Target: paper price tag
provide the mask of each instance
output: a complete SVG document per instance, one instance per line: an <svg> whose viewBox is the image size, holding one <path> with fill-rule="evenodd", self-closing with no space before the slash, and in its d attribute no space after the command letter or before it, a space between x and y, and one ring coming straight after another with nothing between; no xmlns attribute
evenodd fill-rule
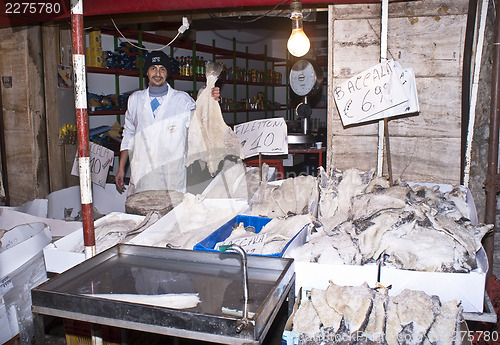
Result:
<svg viewBox="0 0 500 345"><path fill-rule="evenodd" d="M114 155L113 151L100 145L90 142L90 166L91 178L92 182L99 185L105 189L109 167L112 166ZM71 174L75 176L79 176L78 163L78 152L73 165Z"/></svg>
<svg viewBox="0 0 500 345"><path fill-rule="evenodd" d="M244 123L234 126L234 131L242 144L242 147L246 158L254 156L260 153L268 155L275 155L288 154L287 131L287 127L284 118L274 118L270 119L257 120Z"/></svg>
<svg viewBox="0 0 500 345"><path fill-rule="evenodd" d="M412 70L403 70L400 65L393 60L389 60L372 67L342 83L334 88L334 97L342 122L344 126L359 123L376 120L411 112L418 111L418 102L416 99L416 90Z"/></svg>
<svg viewBox="0 0 500 345"><path fill-rule="evenodd" d="M220 242L216 244L215 249L218 250L221 245L228 245L235 244L240 246L248 254L261 254L262 252L266 237L266 234L256 234L255 236L251 236L239 238L229 241Z"/></svg>

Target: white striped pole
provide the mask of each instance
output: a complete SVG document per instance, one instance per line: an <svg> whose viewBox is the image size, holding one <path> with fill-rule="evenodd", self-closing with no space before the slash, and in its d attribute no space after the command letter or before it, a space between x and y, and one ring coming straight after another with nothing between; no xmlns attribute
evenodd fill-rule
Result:
<svg viewBox="0 0 500 345"><path fill-rule="evenodd" d="M84 43L83 20L83 0L71 0L71 25L73 57L73 69L75 102L77 133L80 192L82 211L82 218L84 235L85 257L90 258L96 254L95 238L93 216L93 210L90 167L89 133L88 124L86 84L85 66Z"/></svg>

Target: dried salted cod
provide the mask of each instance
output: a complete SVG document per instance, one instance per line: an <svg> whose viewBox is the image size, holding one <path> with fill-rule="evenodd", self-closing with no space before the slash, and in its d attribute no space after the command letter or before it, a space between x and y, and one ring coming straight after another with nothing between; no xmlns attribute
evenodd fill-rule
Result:
<svg viewBox="0 0 500 345"><path fill-rule="evenodd" d="M451 218L444 215L436 215L435 217L429 216L429 219L436 230L441 231L449 235L462 245L466 249L469 254L474 256L477 251L481 248L481 241L484 236L494 225L484 225L475 227L471 225L469 221L457 222Z"/></svg>
<svg viewBox="0 0 500 345"><path fill-rule="evenodd" d="M335 201L331 200L320 204L319 215L320 220L334 216L341 217L337 220L339 224L347 219L352 202L352 198L357 195L362 194L364 190L370 181L374 171L363 173L355 169L348 169L342 173L337 170L332 178L333 181L329 184L327 188L322 188L320 199L327 198L335 198ZM336 204L336 209L329 207L328 209L324 207L325 203L332 205ZM335 189L334 193L330 190Z"/></svg>
<svg viewBox="0 0 500 345"><path fill-rule="evenodd" d="M299 333L304 333L310 336L312 336L318 332L320 328L321 322L319 317L311 301L306 299L301 302L299 307L295 313L293 317L293 324L292 331Z"/></svg>
<svg viewBox="0 0 500 345"><path fill-rule="evenodd" d="M363 258L362 262L366 262L378 259L379 255L388 247L384 244L381 244L383 235L390 230L397 231L398 235L401 236L410 232L413 228L415 222L414 213L410 212L384 211L372 219L368 220L353 222L356 230L352 236L358 240L358 246Z"/></svg>
<svg viewBox="0 0 500 345"><path fill-rule="evenodd" d="M392 263L395 267L403 269L412 269L420 271L440 272L441 271L460 271L460 267L455 260L455 255L459 253L463 256L465 251L460 252L461 246L450 237L445 234L416 225L412 228L400 227L397 230L385 232L382 237L379 247L373 256L377 258L383 253L386 253L385 260L386 263Z"/></svg>
<svg viewBox="0 0 500 345"><path fill-rule="evenodd" d="M313 306L317 313L320 319L323 328L331 328L331 332L336 332L340 327L342 319L342 315L338 313L332 308L328 305L326 297L326 290L320 289L312 288L310 293Z"/></svg>
<svg viewBox="0 0 500 345"><path fill-rule="evenodd" d="M295 192L294 183L295 178L286 178L283 182L279 187L273 190L271 196L277 203L280 207L283 213L286 215L296 214L296 196Z"/></svg>
<svg viewBox="0 0 500 345"><path fill-rule="evenodd" d="M295 260L301 262L309 262L325 264L336 264L341 265L345 263L340 254L336 249L333 242L330 237L325 235L321 230L312 234L304 245L293 249L288 253L287 257L293 258Z"/></svg>
<svg viewBox="0 0 500 345"><path fill-rule="evenodd" d="M385 194L379 194L372 193L366 194L358 195L353 198L352 206L350 210L350 219L363 219L368 218L383 210L396 209L403 209L406 204L405 200Z"/></svg>
<svg viewBox="0 0 500 345"><path fill-rule="evenodd" d="M282 210L280 206L272 196L274 192L278 187L271 185L267 183L262 183L259 188L257 192L257 202L252 204L252 215L255 216L267 217L270 218L285 217L286 215Z"/></svg>
<svg viewBox="0 0 500 345"><path fill-rule="evenodd" d="M387 288L379 287L375 292L373 302L373 306L369 318L368 323L363 333L363 337L367 338L371 341L377 343L385 343L386 315L386 307L389 299L388 292Z"/></svg>
<svg viewBox="0 0 500 345"><path fill-rule="evenodd" d="M317 179L313 176L307 175L309 176L299 176L294 178L294 186L296 206L295 207L295 214L306 214L312 211L313 206L318 202L319 197L318 184Z"/></svg>
<svg viewBox="0 0 500 345"><path fill-rule="evenodd" d="M421 344L439 312L439 300L436 295L434 298L421 291L416 291L405 289L398 295L390 298L387 310L386 337L388 345L403 344Z"/></svg>
<svg viewBox="0 0 500 345"><path fill-rule="evenodd" d="M235 162L226 159L221 170L209 185L202 193L208 198L238 198L250 200L258 189L259 187L259 174L258 169L251 169L247 170L241 161ZM268 168L268 164L262 164L262 170L264 175L267 175Z"/></svg>
<svg viewBox="0 0 500 345"><path fill-rule="evenodd" d="M455 344L456 341L461 339L461 335L459 331L457 331L459 328L460 316L462 307L458 306L456 301L452 300L441 304L440 310L426 337L424 344L427 345L433 344L434 345L450 345Z"/></svg>
<svg viewBox="0 0 500 345"><path fill-rule="evenodd" d="M329 240L333 241L332 242L332 247L338 252L340 256L343 260L345 264L361 264L361 260L359 247L357 241L354 241L352 235L354 227L351 222L345 222L337 227L332 231L328 232Z"/></svg>
<svg viewBox="0 0 500 345"><path fill-rule="evenodd" d="M114 215L107 218L105 222L101 222L95 229L96 252L99 253L123 241L129 232L135 230L142 220L122 219L118 215ZM83 242L73 250L76 252L84 252L84 247Z"/></svg>
<svg viewBox="0 0 500 345"><path fill-rule="evenodd" d="M318 210L319 210L318 215L319 217L327 219L332 217L336 212L338 205L337 191L332 181L322 167L319 168L318 184L319 192L320 196Z"/></svg>
<svg viewBox="0 0 500 345"><path fill-rule="evenodd" d="M373 292L367 284L359 286L342 286L331 283L326 291L326 296L328 304L331 307L339 314L343 315L344 319L345 325L351 334L364 330L368 322L368 318L370 314L373 304Z"/></svg>
<svg viewBox="0 0 500 345"><path fill-rule="evenodd" d="M318 201L318 192L316 179L312 176L300 176L298 177L285 179L280 186L271 186L268 184L261 184L258 194L258 202L254 203L252 207L252 215L258 216L271 217L271 218L305 214L310 213L313 207Z"/></svg>
<svg viewBox="0 0 500 345"><path fill-rule="evenodd" d="M467 193L463 186L455 186L450 192L444 193L443 202L439 206L439 212L448 216L456 220L463 218L471 219L471 216L467 202Z"/></svg>
<svg viewBox="0 0 500 345"><path fill-rule="evenodd" d="M244 157L240 141L232 129L224 122L219 104L211 95L211 91L214 86L216 81L222 70L222 66L209 61L206 65L206 73L207 83L206 88L199 93L196 103L196 109L190 123L188 134L188 148L185 166L190 166L196 159L207 163L209 172L214 176L218 169L219 163L227 156L234 156L243 159Z"/></svg>
<svg viewBox="0 0 500 345"><path fill-rule="evenodd" d="M130 294L84 294L87 296L112 300L142 304L155 306L176 309L183 309L194 308L200 303L200 299L197 293L180 293L178 294L166 294L152 295Z"/></svg>

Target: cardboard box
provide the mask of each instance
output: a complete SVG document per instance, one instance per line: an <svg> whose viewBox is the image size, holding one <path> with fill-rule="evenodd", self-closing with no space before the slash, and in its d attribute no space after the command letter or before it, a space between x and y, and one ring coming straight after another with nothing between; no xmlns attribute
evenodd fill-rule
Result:
<svg viewBox="0 0 500 345"><path fill-rule="evenodd" d="M30 214L16 211L6 208L0 208L0 229L11 229L17 226L30 223L43 223L48 225L52 239L65 236L71 233L77 229L81 228L81 222L73 221L65 221L60 219L56 219L34 216Z"/></svg>
<svg viewBox="0 0 500 345"><path fill-rule="evenodd" d="M74 252L75 248L81 247L83 240L83 229L81 225L80 228L68 235L54 242L47 245L43 248L43 253L45 260L45 264L47 272L56 273L61 273L85 260L85 254L82 252ZM129 219L134 220L139 224L146 216L135 215L116 212L112 212L106 216L99 219L94 222L95 226L97 226L108 221L112 218L117 217L117 219L124 220Z"/></svg>
<svg viewBox="0 0 500 345"><path fill-rule="evenodd" d="M210 235L202 241L195 245L193 249L196 250L217 252L215 248L217 243L225 241L232 233L234 225L242 223L244 227L251 226L255 228L255 233L258 234L266 224L272 220L271 218L259 217L244 215L238 215L216 230ZM296 234L292 238L284 247L281 252L266 255L264 256L282 257L289 250L299 247L305 243L307 238L308 230L311 224L305 226ZM260 254L255 254L249 253L252 255L262 255Z"/></svg>
<svg viewBox="0 0 500 345"><path fill-rule="evenodd" d="M0 343L5 343L19 333L21 338L21 343L29 343L30 338L34 333L31 310L31 289L47 279L41 249L51 241L50 229L43 223L31 223L20 225L6 232L2 239L2 245L0 249Z"/></svg>

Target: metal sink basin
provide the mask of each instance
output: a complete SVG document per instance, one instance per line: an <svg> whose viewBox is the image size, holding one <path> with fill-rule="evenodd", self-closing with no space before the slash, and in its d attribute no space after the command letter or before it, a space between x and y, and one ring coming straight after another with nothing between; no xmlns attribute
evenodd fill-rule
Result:
<svg viewBox="0 0 500 345"><path fill-rule="evenodd" d="M314 137L308 134L294 133L290 133L287 135L288 139L288 144L309 144L314 142Z"/></svg>
<svg viewBox="0 0 500 345"><path fill-rule="evenodd" d="M295 274L292 259L258 256L249 256L247 260L249 297L248 304L249 317L247 327L238 332L237 327L242 316L237 313L227 313L227 310L242 311L244 306L243 291L243 277L239 255L232 253L221 253L119 244L66 271L32 290L32 310L38 324L42 315L49 315L98 324L173 336L229 344L261 344L281 306L288 296L293 307ZM177 309L95 297L92 294L125 294L198 293L201 301L195 308Z"/></svg>

